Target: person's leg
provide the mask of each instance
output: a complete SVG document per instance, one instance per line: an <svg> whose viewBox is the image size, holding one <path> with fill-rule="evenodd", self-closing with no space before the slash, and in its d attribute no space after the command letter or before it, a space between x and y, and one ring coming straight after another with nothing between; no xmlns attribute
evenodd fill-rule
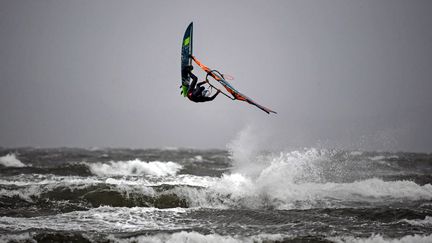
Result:
<svg viewBox="0 0 432 243"><path fill-rule="evenodd" d="M188 89L188 93L194 91L195 89L196 84L198 80L198 78L191 72L189 73L191 78L192 78L192 80L191 84L190 84Z"/></svg>

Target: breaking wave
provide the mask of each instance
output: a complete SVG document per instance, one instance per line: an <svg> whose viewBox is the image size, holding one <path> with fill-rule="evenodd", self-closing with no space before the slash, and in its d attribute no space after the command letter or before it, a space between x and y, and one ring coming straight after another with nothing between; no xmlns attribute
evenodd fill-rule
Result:
<svg viewBox="0 0 432 243"><path fill-rule="evenodd" d="M180 224L178 218L186 212L185 209L177 208L167 209L163 209L139 207L128 208L124 207L111 207L105 206L83 211L75 211L50 215L27 218L19 217L0 217L0 228L4 230L15 231L22 231L32 229L42 229L58 231L80 231L84 229L91 232L112 233L117 230L119 225L121 225L122 230L130 232L142 230L167 230L180 229L185 226ZM158 224L148 218L156 218L160 220Z"/></svg>
<svg viewBox="0 0 432 243"><path fill-rule="evenodd" d="M401 238L391 238L385 237L381 235L372 235L371 237L365 238L353 237L349 236L345 237L335 237L327 238L331 241L338 243L414 243L412 242L419 243L428 243L432 242L432 235L408 235Z"/></svg>
<svg viewBox="0 0 432 243"><path fill-rule="evenodd" d="M147 175L160 176L175 175L183 167L177 163L171 162L162 162L158 161L148 162L142 161L138 159L133 160L104 163L87 163L89 168L92 173L98 176L126 176Z"/></svg>
<svg viewBox="0 0 432 243"><path fill-rule="evenodd" d="M20 202L34 204L45 204L46 200L55 201L67 200L71 203L85 205L90 208L105 205L116 207L148 207L165 208L182 207L187 208L194 207L215 208L282 209L343 208L362 205L376 205L425 200L432 200L432 184L420 185L408 180L386 181L380 178L370 178L351 181L344 178L352 176L346 173L346 165L339 163L333 164L328 151L310 149L305 151L297 151L275 154L258 155L258 160L250 159L252 168L257 161L265 161L265 165L260 164L260 170L255 170L253 174L242 173L240 166L235 173L224 174L220 177L209 177L177 174L182 166L172 162L145 162L138 160L104 163L86 163L92 172L99 177L70 177L46 176L37 181L33 178L31 183L19 180L15 182L10 180L4 183L0 179L0 202ZM338 174L342 181L330 181ZM124 177L105 178L111 175ZM150 177L133 175L152 175Z"/></svg>
<svg viewBox="0 0 432 243"><path fill-rule="evenodd" d="M265 142L256 136L257 132L250 126L243 130L238 135L228 146L232 163L232 173L223 175L218 182L208 188L209 193L205 196L212 205L220 203L225 206L234 207L239 205L249 208L257 208L268 207L278 209L302 209L328 207L346 207L353 203L363 203L368 204L372 203L395 202L402 200L412 201L432 199L432 185L428 183L420 185L408 180L386 181L382 179L394 170L386 164L380 162L386 159L397 159L397 156L379 157L369 158L361 153L351 153L312 148L303 150L277 153L263 152L259 150ZM379 172L383 171L380 179Z"/></svg>
<svg viewBox="0 0 432 243"><path fill-rule="evenodd" d="M272 177L265 181L261 180L252 180L239 174L224 175L220 182L209 189L214 193L208 193L205 198L212 198L207 203L222 202L220 206L238 207L239 205L249 208L266 208L266 207L278 209L304 209L328 207L332 208L339 207L347 207L354 204L362 203L366 205L373 203L387 203L398 202L401 200L411 201L432 199L432 186L429 184L420 186L412 182L406 181L386 182L379 179L371 179L350 183L286 183L271 183L278 178ZM212 195L218 195L214 199Z"/></svg>
<svg viewBox="0 0 432 243"><path fill-rule="evenodd" d="M35 207L44 210L48 213L55 213L55 211L51 211L51 206L60 204L61 207L56 209L60 212L67 212L78 209L82 210L101 206L124 207L147 207L164 208L189 207L190 203L181 192L188 191L196 191L200 184L211 183L211 179L204 183L200 183L202 177L185 175L181 176L164 178L164 180L154 179L147 179L139 177L126 179L124 178L104 178L60 177L56 176L50 177L43 177L38 181L6 181L0 180L0 206L6 210L0 210L0 215L16 215L15 209L19 209L21 214L32 215Z"/></svg>
<svg viewBox="0 0 432 243"><path fill-rule="evenodd" d="M106 236L79 233L55 232L30 232L0 235L1 242L52 242L56 241L69 242L104 242L127 243L137 242L174 243L206 242L209 243L215 242L230 243L262 243L266 242L270 243L277 242L319 242L328 243L332 242L337 243L422 243L430 243L432 240L432 235L409 235L399 238L391 238L380 235L373 235L367 238L354 237L348 236L323 238L319 237L292 237L279 234L261 234L249 236L235 236L215 234L205 234L193 231L182 231L173 233L160 233L151 235L125 236L108 235Z"/></svg>
<svg viewBox="0 0 432 243"><path fill-rule="evenodd" d="M410 220L406 219L402 220L402 221L410 224L416 226L432 226L432 217L430 216L426 216L425 219L421 220L420 219L414 220Z"/></svg>
<svg viewBox="0 0 432 243"><path fill-rule="evenodd" d="M249 243L276 242L280 242L283 238L281 235L277 234L274 235L264 234L248 237L232 236L225 236L217 234L202 234L198 232L190 232L182 231L177 233L169 234L165 234L163 233L150 236L142 236L134 237L127 239L116 239L114 236L109 238L115 242L123 243L142 242L149 242L160 243L164 242L171 243L181 243L198 242L217 243L221 242L226 243Z"/></svg>
<svg viewBox="0 0 432 243"><path fill-rule="evenodd" d="M31 233L29 232L17 234L10 234L0 235L0 242L20 242L47 241L51 242L55 241L70 242L102 242L125 243L145 242L160 243L188 243L195 242L220 243L218 242L227 243L261 243L266 242L270 243L275 242L279 242L284 239L282 235L278 234L261 234L247 237L239 236L227 236L216 234L204 234L193 231L190 232L184 231L173 233L160 233L152 235L143 235L128 237L117 237L114 235L109 235L104 237L98 236L92 236L91 234L69 233L57 233L53 232L39 233Z"/></svg>
<svg viewBox="0 0 432 243"><path fill-rule="evenodd" d="M15 154L11 153L13 154L8 154L4 156L0 157L0 165L7 167L25 167L26 165L21 162L21 161L17 159Z"/></svg>

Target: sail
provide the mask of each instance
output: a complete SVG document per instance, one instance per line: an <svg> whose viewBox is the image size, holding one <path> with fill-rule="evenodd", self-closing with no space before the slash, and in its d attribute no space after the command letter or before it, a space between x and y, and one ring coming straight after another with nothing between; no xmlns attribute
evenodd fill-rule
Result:
<svg viewBox="0 0 432 243"><path fill-rule="evenodd" d="M183 71L186 66L192 65L192 57L191 59L192 53L192 48L193 28L193 22L191 22L187 28L184 35L182 43L181 56L182 85L184 84L188 85L190 81L190 77Z"/></svg>

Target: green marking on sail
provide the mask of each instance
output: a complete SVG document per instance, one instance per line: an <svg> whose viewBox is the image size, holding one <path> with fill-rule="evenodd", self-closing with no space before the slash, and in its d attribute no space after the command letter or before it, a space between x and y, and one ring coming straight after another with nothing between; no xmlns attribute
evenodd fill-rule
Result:
<svg viewBox="0 0 432 243"><path fill-rule="evenodd" d="M187 46L190 42L190 36L188 37L184 40L184 46Z"/></svg>

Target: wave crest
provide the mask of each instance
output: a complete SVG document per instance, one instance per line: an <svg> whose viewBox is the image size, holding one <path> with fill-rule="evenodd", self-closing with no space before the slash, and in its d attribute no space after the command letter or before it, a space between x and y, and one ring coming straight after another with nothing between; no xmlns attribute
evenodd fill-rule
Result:
<svg viewBox="0 0 432 243"><path fill-rule="evenodd" d="M402 220L402 221L410 224L416 226L422 226L426 227L428 226L432 226L432 217L428 216L426 216L425 219L421 220L419 219L415 219L411 220L407 219Z"/></svg>
<svg viewBox="0 0 432 243"><path fill-rule="evenodd" d="M351 237L335 237L327 238L330 240L339 243L410 243L414 242L419 243L428 243L432 242L432 235L408 235L403 237L399 239L390 238L386 238L380 235L373 235L367 238Z"/></svg>
<svg viewBox="0 0 432 243"><path fill-rule="evenodd" d="M137 176L142 175L163 176L176 175L179 170L182 169L182 166L176 163L172 162L162 162L158 161L148 162L142 161L138 159L133 160L113 162L107 163L86 163L93 174L99 176Z"/></svg>

